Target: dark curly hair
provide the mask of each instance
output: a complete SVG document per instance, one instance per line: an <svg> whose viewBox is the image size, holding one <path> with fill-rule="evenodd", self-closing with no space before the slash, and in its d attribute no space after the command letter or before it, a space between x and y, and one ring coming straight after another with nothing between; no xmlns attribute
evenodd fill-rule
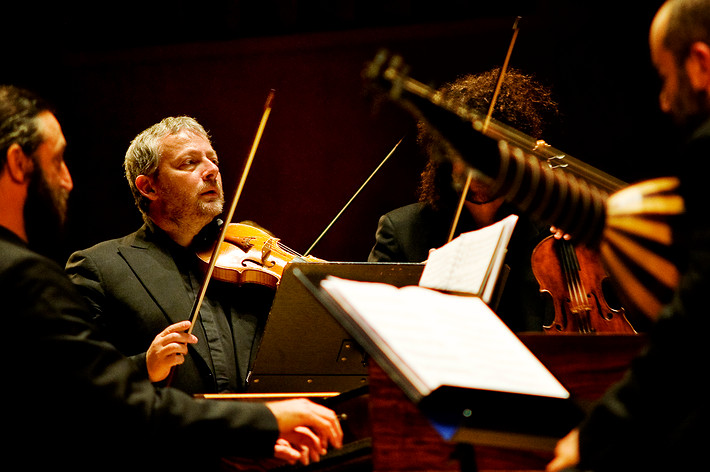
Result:
<svg viewBox="0 0 710 472"><path fill-rule="evenodd" d="M533 76L514 69L508 69L497 98L491 117L535 138L541 137L546 123L558 115L558 106L549 89L537 81ZM452 163L447 157L449 151L446 144L431 134L424 122L418 122L418 142L429 159L421 177L418 200L435 208L444 208L456 203L458 198L451 184ZM500 67L480 74L468 74L442 86L438 90L448 99L453 100L455 104L474 110L483 115L487 114L500 72Z"/></svg>

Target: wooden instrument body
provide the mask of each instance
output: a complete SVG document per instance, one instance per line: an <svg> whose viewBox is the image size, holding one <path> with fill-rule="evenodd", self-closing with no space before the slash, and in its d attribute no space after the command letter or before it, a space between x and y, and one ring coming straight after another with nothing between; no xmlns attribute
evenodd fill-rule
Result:
<svg viewBox="0 0 710 472"><path fill-rule="evenodd" d="M609 303L603 285L609 282L609 277L601 263L598 251L587 246L574 244L569 241L550 236L539 243L533 251L531 259L533 272L540 285L540 291L549 295L555 308L555 320L549 325L543 327L547 333L584 333L588 334L607 333L615 333L636 334L635 330L626 318L624 307L613 308Z"/></svg>

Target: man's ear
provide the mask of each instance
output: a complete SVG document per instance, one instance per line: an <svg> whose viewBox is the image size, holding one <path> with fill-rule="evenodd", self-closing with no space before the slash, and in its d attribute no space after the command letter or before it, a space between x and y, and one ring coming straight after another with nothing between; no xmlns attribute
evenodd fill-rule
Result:
<svg viewBox="0 0 710 472"><path fill-rule="evenodd" d="M696 42L691 45L689 55L685 62L685 67L688 78L693 89L697 91L704 90L710 92L710 45L703 42Z"/></svg>
<svg viewBox="0 0 710 472"><path fill-rule="evenodd" d="M151 200L157 199L157 193L154 184L153 180L151 177L144 175L140 175L136 178L135 183L136 187L142 195Z"/></svg>
<svg viewBox="0 0 710 472"><path fill-rule="evenodd" d="M6 167L9 177L15 182L19 184L26 182L34 171L34 162L30 157L26 155L19 144L15 143L10 145L7 151Z"/></svg>

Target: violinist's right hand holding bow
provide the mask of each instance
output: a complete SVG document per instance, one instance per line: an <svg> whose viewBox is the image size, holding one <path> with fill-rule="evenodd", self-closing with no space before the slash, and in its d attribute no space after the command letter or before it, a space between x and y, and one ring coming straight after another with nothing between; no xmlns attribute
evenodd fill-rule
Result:
<svg viewBox="0 0 710 472"><path fill-rule="evenodd" d="M155 337L146 354L146 361L149 378L153 382L159 382L166 379L174 366L184 363L185 357L188 353L188 349L187 345L197 343L198 339L193 335L187 332L191 324L190 320L186 320L171 325L166 328Z"/></svg>

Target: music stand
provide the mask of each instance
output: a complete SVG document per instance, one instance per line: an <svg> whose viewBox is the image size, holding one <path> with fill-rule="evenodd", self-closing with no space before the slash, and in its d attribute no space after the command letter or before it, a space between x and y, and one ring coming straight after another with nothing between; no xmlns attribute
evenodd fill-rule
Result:
<svg viewBox="0 0 710 472"><path fill-rule="evenodd" d="M278 287L253 366L247 379L247 393L321 392L345 392L367 385L368 370L366 353L294 274L294 270L319 281L329 275L354 280L372 282L382 282L398 286L417 285L425 264L409 263L370 263L354 262L310 263L291 263L285 269Z"/></svg>

